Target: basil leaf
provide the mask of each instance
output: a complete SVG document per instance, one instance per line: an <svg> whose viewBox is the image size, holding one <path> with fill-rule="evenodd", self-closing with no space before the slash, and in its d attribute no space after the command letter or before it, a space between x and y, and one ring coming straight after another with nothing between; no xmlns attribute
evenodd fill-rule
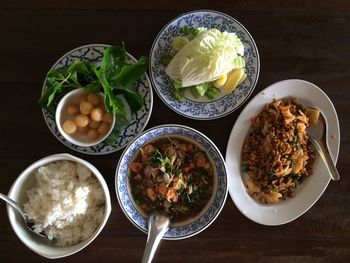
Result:
<svg viewBox="0 0 350 263"><path fill-rule="evenodd" d="M114 85L114 86L117 90L120 86L123 87L127 87L137 80L146 72L148 65L148 58L143 56L142 56L137 63L133 64L124 65L121 69L121 71L111 77L111 81L113 81Z"/></svg>

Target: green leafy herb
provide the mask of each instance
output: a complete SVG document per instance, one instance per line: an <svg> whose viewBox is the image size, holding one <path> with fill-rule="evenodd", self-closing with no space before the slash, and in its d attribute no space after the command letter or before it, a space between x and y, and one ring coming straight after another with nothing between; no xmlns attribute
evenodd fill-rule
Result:
<svg viewBox="0 0 350 263"><path fill-rule="evenodd" d="M270 171L266 173L267 176L269 181L273 181L272 180L275 175L273 172L274 171Z"/></svg>
<svg viewBox="0 0 350 263"><path fill-rule="evenodd" d="M288 176L294 181L298 180L299 176L295 174L292 173Z"/></svg>
<svg viewBox="0 0 350 263"><path fill-rule="evenodd" d="M197 206L200 199L200 194L197 190L196 192L192 192L192 193L188 195L188 201L189 207L193 208L193 206Z"/></svg>
<svg viewBox="0 0 350 263"><path fill-rule="evenodd" d="M184 95L184 91L180 89L174 89L173 91L173 95L176 100L179 101L184 101L185 97Z"/></svg>
<svg viewBox="0 0 350 263"><path fill-rule="evenodd" d="M295 148L299 150L300 148L301 150L300 139L301 138L299 138L297 129L294 130L294 135L293 139L292 144Z"/></svg>
<svg viewBox="0 0 350 263"><path fill-rule="evenodd" d="M244 165L246 164L242 165L242 171L246 173L247 171L248 173L249 169L248 165Z"/></svg>
<svg viewBox="0 0 350 263"><path fill-rule="evenodd" d="M172 58L173 57L169 54L164 54L161 58L160 62L165 66L167 66L170 62Z"/></svg>
<svg viewBox="0 0 350 263"><path fill-rule="evenodd" d="M207 177L208 175L208 173L206 169L202 167L198 167L200 168L197 168L198 174L202 177Z"/></svg>
<svg viewBox="0 0 350 263"><path fill-rule="evenodd" d="M189 38L189 40L190 40L196 37L201 30L200 29L191 27L187 25L186 25L181 28L181 33Z"/></svg>
<svg viewBox="0 0 350 263"><path fill-rule="evenodd" d="M161 163L161 160L163 157L162 153L157 149L152 153L150 161L152 166L154 167L158 167Z"/></svg>

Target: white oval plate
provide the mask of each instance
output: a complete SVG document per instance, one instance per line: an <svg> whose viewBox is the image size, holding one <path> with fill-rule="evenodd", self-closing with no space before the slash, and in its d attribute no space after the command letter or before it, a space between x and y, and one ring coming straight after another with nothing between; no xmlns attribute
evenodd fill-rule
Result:
<svg viewBox="0 0 350 263"><path fill-rule="evenodd" d="M198 10L183 14L169 22L160 32L153 43L150 53L150 77L153 85L158 95L167 106L179 114L192 119L203 120L217 119L225 116L231 113L235 110L250 96L254 89L258 79L260 68L260 61L258 51L254 41L247 29L238 21L226 14L220 12L209 10ZM186 98L183 102L176 101L172 94L173 86L165 71L165 67L160 61L163 55L169 53L174 38L180 35L180 30L185 24L195 28L199 27L216 28L221 31L235 32L242 42L245 48L244 55L246 63L246 68L247 78L242 84L238 86L234 92L228 95L220 94L217 99L211 101L203 97L198 99L194 98L189 91L185 94Z"/></svg>
<svg viewBox="0 0 350 263"><path fill-rule="evenodd" d="M137 81L136 88L141 96L144 100L144 104L142 108L135 113L128 124L122 129L116 142L112 145L107 145L104 141L96 145L88 147L80 146L75 145L69 142L62 136L57 127L54 114L52 114L44 109L42 110L45 121L50 130L57 139L69 148L81 153L93 155L102 155L115 152L125 147L130 141L144 130L149 120L152 111L153 101L153 94L149 78L146 73L141 79ZM61 57L57 61L50 70L65 68L76 59L93 62L101 62L104 50L111 45L101 44L90 44L84 46L78 47L68 52ZM127 63L135 63L137 60L127 52ZM46 77L41 91L46 90Z"/></svg>
<svg viewBox="0 0 350 263"><path fill-rule="evenodd" d="M234 125L228 142L226 154L226 161L229 178L229 192L232 199L237 207L246 217L258 223L265 225L279 225L287 223L297 218L307 211L320 197L327 187L330 180L330 177L326 170L325 166L317 155L313 168L313 174L302 183L298 188L294 197L284 200L277 204L264 205L255 200L249 195L243 182L243 176L241 170L241 151L243 143L251 124L251 118L258 114L263 108L265 104L272 102L273 99L278 99L286 97L295 97L305 107L314 107L320 109L326 119L328 130L327 141L333 161L336 162L338 156L340 144L340 136L339 123L336 111L331 101L323 91L315 85L306 81L295 79L291 79L278 82L268 87L255 96L247 105L241 113Z"/></svg>

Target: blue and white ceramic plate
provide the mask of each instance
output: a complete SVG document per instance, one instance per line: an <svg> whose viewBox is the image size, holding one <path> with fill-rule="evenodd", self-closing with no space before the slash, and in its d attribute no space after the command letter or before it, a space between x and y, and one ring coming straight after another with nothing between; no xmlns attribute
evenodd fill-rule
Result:
<svg viewBox="0 0 350 263"><path fill-rule="evenodd" d="M183 14L168 23L160 32L156 38L151 49L150 56L150 77L153 85L157 93L166 105L179 114L189 118L200 120L209 120L223 117L233 112L250 96L254 89L258 79L260 68L260 61L258 51L255 43L251 35L243 25L233 18L226 14L220 12L208 10L199 10ZM198 27L215 28L221 31L235 32L242 42L245 48L244 55L246 63L246 68L247 78L242 84L238 86L234 92L228 95L219 94L218 98L212 101L205 98L196 99L189 93L185 95L186 99L182 102L176 101L172 93L173 87L171 82L165 72L165 66L160 62L163 55L169 53L171 49L173 39L181 34L180 31L184 25L197 28Z"/></svg>
<svg viewBox="0 0 350 263"><path fill-rule="evenodd" d="M115 179L116 194L120 205L124 213L131 222L139 229L146 233L148 232L147 218L138 210L134 204L130 193L128 180L129 166L135 155L142 146L157 138L168 136L179 137L191 141L207 152L208 156L212 157L212 162L215 166L216 174L213 196L200 216L192 220L181 225L173 225L165 234L164 239L173 240L188 238L199 233L208 227L214 221L221 211L224 205L227 195L227 173L224 160L220 152L211 140L201 133L189 127L173 124L159 126L149 129L134 139L124 151L120 157L116 172Z"/></svg>
<svg viewBox="0 0 350 263"><path fill-rule="evenodd" d="M88 147L77 146L67 141L61 134L57 128L54 115L44 109L43 110L43 114L46 124L57 139L68 147L78 152L93 155L101 155L115 152L125 147L132 139L143 131L149 120L152 111L153 101L153 95L150 81L146 73L136 84L136 88L144 101L144 106L132 116L131 120L122 130L117 141L112 145L107 145L104 141L94 146ZM55 63L51 69L58 69L65 68L75 60L77 59L97 63L101 62L104 50L111 45L99 44L90 44L73 49L64 55ZM127 63L135 63L137 60L131 55L127 53ZM46 82L46 78L43 87L43 91L47 89Z"/></svg>

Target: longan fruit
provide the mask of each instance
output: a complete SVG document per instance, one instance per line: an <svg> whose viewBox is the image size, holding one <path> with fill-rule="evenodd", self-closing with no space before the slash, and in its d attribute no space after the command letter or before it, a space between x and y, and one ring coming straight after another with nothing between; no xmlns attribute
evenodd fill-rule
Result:
<svg viewBox="0 0 350 263"><path fill-rule="evenodd" d="M98 131L97 133L96 129L89 129L87 135L89 138L90 139L92 140L96 140L99 136Z"/></svg>
<svg viewBox="0 0 350 263"><path fill-rule="evenodd" d="M77 129L78 133L82 134L86 134L88 131L88 126L84 126L86 127L78 127Z"/></svg>
<svg viewBox="0 0 350 263"><path fill-rule="evenodd" d="M94 108L91 112L90 116L93 121L100 122L102 120L103 116L103 111L99 108Z"/></svg>
<svg viewBox="0 0 350 263"><path fill-rule="evenodd" d="M68 134L72 134L76 132L77 130L77 125L73 122L75 121L70 120L66 120L63 124L62 127L65 133L66 132Z"/></svg>
<svg viewBox="0 0 350 263"><path fill-rule="evenodd" d="M91 128L96 129L100 126L100 123L93 120L91 120L90 119L89 124L88 126Z"/></svg>
<svg viewBox="0 0 350 263"><path fill-rule="evenodd" d="M87 94L83 94L79 95L78 99L79 101L79 103L86 101L87 101Z"/></svg>
<svg viewBox="0 0 350 263"><path fill-rule="evenodd" d="M71 116L75 115L79 113L79 109L76 105L72 104L70 105L68 105L66 109L67 114Z"/></svg>
<svg viewBox="0 0 350 263"><path fill-rule="evenodd" d="M87 97L87 101L91 103L94 106L98 106L100 102L100 96L96 94L92 93L89 93Z"/></svg>
<svg viewBox="0 0 350 263"><path fill-rule="evenodd" d="M111 123L113 122L113 118L112 114L106 112L106 113L103 114L103 116L102 120L107 123Z"/></svg>
<svg viewBox="0 0 350 263"><path fill-rule="evenodd" d="M102 135L107 133L108 132L110 127L109 128L109 124L105 123L102 123L98 129L97 128L98 133Z"/></svg>
<svg viewBox="0 0 350 263"><path fill-rule="evenodd" d="M75 119L75 124L79 127L86 127L89 123L90 120L89 117L83 114L79 114Z"/></svg>
<svg viewBox="0 0 350 263"><path fill-rule="evenodd" d="M90 114L93 108L93 106L90 102L84 101L82 103L81 101L79 108L81 113L86 115Z"/></svg>

